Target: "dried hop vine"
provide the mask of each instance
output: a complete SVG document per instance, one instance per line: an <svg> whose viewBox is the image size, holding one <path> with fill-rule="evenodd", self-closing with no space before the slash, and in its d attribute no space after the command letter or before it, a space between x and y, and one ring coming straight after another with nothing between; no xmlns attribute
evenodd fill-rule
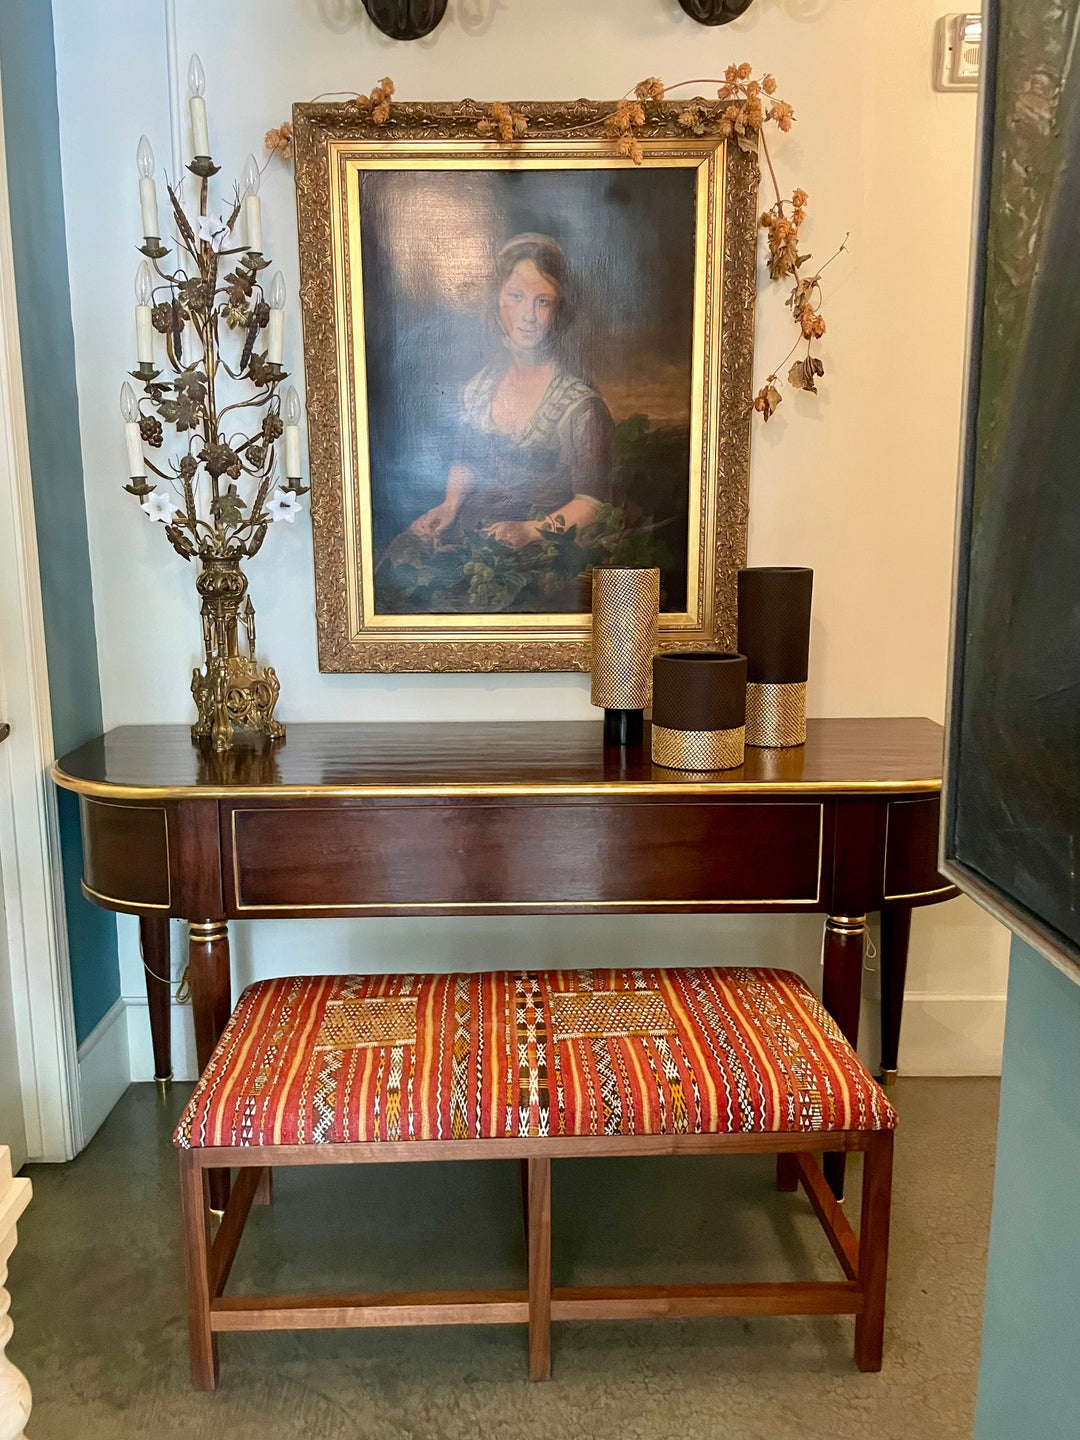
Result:
<svg viewBox="0 0 1080 1440"><path fill-rule="evenodd" d="M793 106L778 95L778 82L770 72L756 78L749 62L727 65L722 80L695 80L668 85L653 75L635 84L632 93L615 102L604 122L615 153L639 165L645 161L644 144L650 133L663 134L658 122L669 114L658 110L676 91L692 85L717 85L715 100L698 96L682 102L675 116L678 126L694 136L712 135L733 142L765 167L776 198L760 217L760 226L766 233L768 271L772 281L793 283L786 302L798 331L795 343L777 370L769 374L753 400L753 408L767 422L782 401L782 384L816 394L825 367L813 347L827 332L821 309L821 276L829 264L845 251L847 236L833 255L812 274L803 273L813 256L801 251L800 235L809 199L807 192L796 186L788 200L782 195L766 137L770 125L783 134L791 131L796 118ZM528 119L505 102L496 101L487 106L475 105L477 135L512 144L529 136ZM388 123L394 84L386 77L367 95L358 95L349 103L379 126ZM292 152L292 126L286 122L266 133L266 148L288 160ZM803 352L781 381L779 372L802 346ZM258 356L251 363L251 375L258 383Z"/></svg>
<svg viewBox="0 0 1080 1440"><path fill-rule="evenodd" d="M511 143L527 134L528 126L527 119L523 114L512 111L511 107L504 102L496 101L490 105L488 115L477 122L476 129L478 135L486 139L497 134L504 143Z"/></svg>
<svg viewBox="0 0 1080 1440"><path fill-rule="evenodd" d="M265 137L265 147L269 151L280 156L286 163L292 159L293 151L293 129L290 121L284 121L278 126L267 131Z"/></svg>

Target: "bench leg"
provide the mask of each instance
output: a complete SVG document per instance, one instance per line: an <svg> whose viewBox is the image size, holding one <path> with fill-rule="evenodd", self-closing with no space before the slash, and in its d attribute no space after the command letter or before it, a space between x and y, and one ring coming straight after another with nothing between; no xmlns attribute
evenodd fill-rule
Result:
<svg viewBox="0 0 1080 1440"><path fill-rule="evenodd" d="M881 1370L882 1360L893 1155L893 1131L875 1133L864 1155L864 1165L859 1243L859 1282L864 1294L864 1308L856 1318L854 1356L859 1369L863 1371Z"/></svg>
<svg viewBox="0 0 1080 1440"><path fill-rule="evenodd" d="M273 1171L271 1167L267 1166L262 1168L252 1201L253 1205L262 1206L268 1206L272 1205L273 1189Z"/></svg>
<svg viewBox="0 0 1080 1440"><path fill-rule="evenodd" d="M550 1331L551 1305L551 1162L549 1158L528 1160L528 1294L529 1316L529 1379L536 1382L550 1378L551 1366Z"/></svg>
<svg viewBox="0 0 1080 1440"><path fill-rule="evenodd" d="M218 1373L218 1353L217 1338L210 1326L209 1256L209 1222L206 1173L199 1165L197 1156L182 1149L179 1153L183 1252L185 1266L192 1384L197 1390L208 1391L215 1389Z"/></svg>
<svg viewBox="0 0 1080 1440"><path fill-rule="evenodd" d="M794 1153L782 1152L776 1156L776 1183L778 1191L785 1192L795 1192L798 1188L798 1162Z"/></svg>

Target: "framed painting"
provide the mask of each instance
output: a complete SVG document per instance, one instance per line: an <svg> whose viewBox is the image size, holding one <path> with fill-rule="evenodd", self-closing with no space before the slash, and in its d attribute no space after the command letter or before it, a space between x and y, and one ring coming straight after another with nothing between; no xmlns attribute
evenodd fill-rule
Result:
<svg viewBox="0 0 1080 1440"><path fill-rule="evenodd" d="M479 105L399 104L381 128L348 105L306 104L294 108L320 667L324 671L587 670L592 568L606 564L660 567L662 646L734 645L735 573L745 559L756 243L757 160L717 138L688 135L667 105L642 139L642 164L617 156L604 124L613 104L514 104L528 116L530 135L510 144L479 137Z"/></svg>

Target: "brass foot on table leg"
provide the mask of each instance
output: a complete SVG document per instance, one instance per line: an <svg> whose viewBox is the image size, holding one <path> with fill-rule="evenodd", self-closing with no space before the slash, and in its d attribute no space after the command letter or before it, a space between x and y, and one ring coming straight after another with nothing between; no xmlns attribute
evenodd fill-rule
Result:
<svg viewBox="0 0 1080 1440"><path fill-rule="evenodd" d="M212 1207L208 1207L209 1213L212 1218L217 1221L220 1222L224 1214L224 1209L216 1209Z"/></svg>
<svg viewBox="0 0 1080 1440"><path fill-rule="evenodd" d="M166 1076L155 1076L155 1084L158 1089L159 1097L164 1098L169 1094L173 1077L172 1071Z"/></svg>
<svg viewBox="0 0 1080 1440"><path fill-rule="evenodd" d="M898 1072L896 1068L890 1069L882 1069L880 1072L880 1082L884 1087L888 1087L896 1083L898 1076Z"/></svg>

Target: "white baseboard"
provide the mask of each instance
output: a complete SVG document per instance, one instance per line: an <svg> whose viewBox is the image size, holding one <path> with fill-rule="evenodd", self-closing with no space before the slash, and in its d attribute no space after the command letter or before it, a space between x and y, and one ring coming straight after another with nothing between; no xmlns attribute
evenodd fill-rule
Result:
<svg viewBox="0 0 1080 1440"><path fill-rule="evenodd" d="M1006 1000L1005 995L953 995L928 992L909 992L905 997L898 1067L900 1075L927 1076L979 1076L1000 1075L1001 1069Z"/></svg>
<svg viewBox="0 0 1080 1440"><path fill-rule="evenodd" d="M1000 1074L1005 1012L1005 995L980 996L909 992L905 998L899 1069L901 1074L920 1076L979 1076ZM153 1080L154 1071L147 1002L135 997L124 999L131 1081ZM193 1081L198 1077L190 1006L171 1006L173 1075L177 1081ZM865 1062L873 1069L877 1064L877 1002L864 1000L860 1047Z"/></svg>
<svg viewBox="0 0 1080 1440"><path fill-rule="evenodd" d="M152 1081L155 1076L147 999L136 997L125 997L127 1041L130 1060L130 1079L134 1082ZM198 1078L191 1007L173 1002L171 1006L171 1035L173 1078L179 1081L193 1081Z"/></svg>
<svg viewBox="0 0 1080 1440"><path fill-rule="evenodd" d="M128 1037L127 1007L120 997L77 1050L77 1062L83 1145L89 1142L129 1085L131 1079Z"/></svg>

